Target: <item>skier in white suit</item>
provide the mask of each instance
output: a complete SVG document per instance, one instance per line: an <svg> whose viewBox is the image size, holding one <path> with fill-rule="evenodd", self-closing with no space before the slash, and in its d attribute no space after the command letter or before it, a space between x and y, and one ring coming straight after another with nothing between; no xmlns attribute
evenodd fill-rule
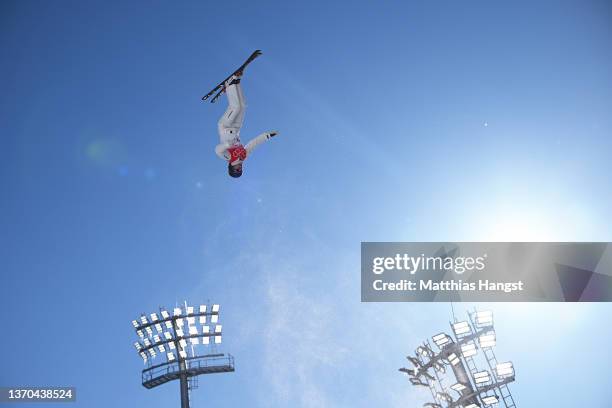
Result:
<svg viewBox="0 0 612 408"><path fill-rule="evenodd" d="M229 78L224 84L224 90L227 96L229 106L218 122L218 130L220 137L220 142L215 149L216 154L221 158L228 161L228 172L230 176L236 178L242 175L243 162L251 155L255 147L278 134L276 131L271 131L260 134L243 146L240 139L240 132L244 119L246 104L240 83L242 75L242 71L238 71Z"/></svg>

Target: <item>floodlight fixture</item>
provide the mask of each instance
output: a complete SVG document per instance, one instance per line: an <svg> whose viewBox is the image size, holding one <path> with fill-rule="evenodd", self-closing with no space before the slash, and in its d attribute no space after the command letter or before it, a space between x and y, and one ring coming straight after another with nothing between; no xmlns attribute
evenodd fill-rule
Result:
<svg viewBox="0 0 612 408"><path fill-rule="evenodd" d="M434 369L438 371L438 372L445 373L446 371L446 369L443 363L439 362L435 362L433 365Z"/></svg>
<svg viewBox="0 0 612 408"><path fill-rule="evenodd" d="M479 337L479 341L480 347L484 348L488 348L493 347L496 345L496 336L494 331L492 331Z"/></svg>
<svg viewBox="0 0 612 408"><path fill-rule="evenodd" d="M490 375L488 371L480 371L482 372L477 372L473 374L474 382L475 382L477 386L482 384L487 383L490 381Z"/></svg>
<svg viewBox="0 0 612 408"><path fill-rule="evenodd" d="M456 384L450 386L450 388L460 393L467 388L464 384L460 383L456 383Z"/></svg>
<svg viewBox="0 0 612 408"><path fill-rule="evenodd" d="M426 403L423 407L438 408L479 408L502 405L506 408L517 408L507 385L515 380L515 371L511 362L498 364L494 351L497 340L493 324L493 313L489 311L468 312L468 320L461 321L454 319L450 324L453 336L440 332L424 342L416 348L416 355L406 357L414 365L414 369L400 369L408 378L411 384L429 388L434 401ZM431 341L439 348L435 353L431 346Z"/></svg>
<svg viewBox="0 0 612 408"><path fill-rule="evenodd" d="M514 375L514 370L512 362L507 362L503 363L497 364L496 369L498 379L499 378L506 378L513 377Z"/></svg>
<svg viewBox="0 0 612 408"><path fill-rule="evenodd" d="M206 305L190 306L185 302L184 306L174 307L171 315L166 309L160 308L159 313L155 312L148 315L142 314L138 319L132 320L132 324L141 341L133 343L136 350L143 360L146 367L142 371L142 385L146 388L150 389L173 380L180 380L181 408L189 408L189 390L197 387L196 377L200 375L234 371L234 358L230 354L216 353L216 346L222 342L222 326L219 322L219 304L214 304L210 308ZM208 316L215 324L213 333L209 326L202 326ZM158 351L160 356L165 356L165 361L155 365L152 360L156 359ZM197 346L201 344L207 348L204 353L199 353ZM210 337L214 338L211 343Z"/></svg>
<svg viewBox="0 0 612 408"><path fill-rule="evenodd" d="M467 358L475 355L479 352L477 352L475 344L471 343L468 343L461 346L461 351L463 356Z"/></svg>
<svg viewBox="0 0 612 408"><path fill-rule="evenodd" d="M452 341L449 336L444 333L440 333L432 337L432 339L437 346L441 349Z"/></svg>
<svg viewBox="0 0 612 408"><path fill-rule="evenodd" d="M475 323L478 328L487 327L493 326L493 316L492 311L480 311L475 313Z"/></svg>
<svg viewBox="0 0 612 408"><path fill-rule="evenodd" d="M454 353L452 353L448 355L448 360L451 364L451 365L455 366L460 363L460 358Z"/></svg>
<svg viewBox="0 0 612 408"><path fill-rule="evenodd" d="M481 398L482 401L486 406L495 404L499 402L499 398L495 395L490 395L492 396L485 396Z"/></svg>
<svg viewBox="0 0 612 408"><path fill-rule="evenodd" d="M471 328L468 322L466 321L456 323L452 324L453 332L454 330L455 335L459 336L463 334L471 333Z"/></svg>

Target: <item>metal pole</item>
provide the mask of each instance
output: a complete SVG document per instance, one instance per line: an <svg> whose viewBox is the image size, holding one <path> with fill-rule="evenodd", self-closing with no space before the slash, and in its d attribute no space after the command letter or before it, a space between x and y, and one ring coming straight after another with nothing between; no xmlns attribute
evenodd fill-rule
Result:
<svg viewBox="0 0 612 408"><path fill-rule="evenodd" d="M181 401L181 408L189 408L189 400L188 379L187 374L181 374L180 379ZM180 364L181 370L181 371L186 369L184 360L182 360Z"/></svg>
<svg viewBox="0 0 612 408"><path fill-rule="evenodd" d="M186 362L184 358L180 355L180 346L179 342L175 339L175 345L179 364L180 378L181 408L190 408L189 401L188 378L186 371ZM174 338L177 339L177 334L176 315L172 320L172 324L174 332Z"/></svg>

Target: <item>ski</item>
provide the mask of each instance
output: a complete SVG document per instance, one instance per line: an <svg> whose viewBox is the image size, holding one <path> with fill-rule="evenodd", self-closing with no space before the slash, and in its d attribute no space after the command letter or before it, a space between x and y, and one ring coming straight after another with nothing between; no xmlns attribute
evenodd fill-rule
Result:
<svg viewBox="0 0 612 408"><path fill-rule="evenodd" d="M249 64L259 56L262 54L261 50L255 50L242 65L226 78L221 82L214 88L204 96L202 98L203 101L205 101L211 97L216 91L218 93L212 98L210 102L213 103L216 101L225 90L224 83L229 79L235 74L243 71L246 67Z"/></svg>

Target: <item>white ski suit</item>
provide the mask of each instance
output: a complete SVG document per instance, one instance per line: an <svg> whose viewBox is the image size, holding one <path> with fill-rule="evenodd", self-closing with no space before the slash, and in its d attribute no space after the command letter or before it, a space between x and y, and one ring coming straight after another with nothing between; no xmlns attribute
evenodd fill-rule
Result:
<svg viewBox="0 0 612 408"><path fill-rule="evenodd" d="M218 130L220 137L220 143L216 146L215 151L220 158L228 161L232 158L228 149L241 145L240 134L240 130L243 125L246 103L240 83L240 77L234 75L225 83L225 90L228 100L228 108L218 122ZM274 136L277 132L265 132L255 137L244 146L248 157L255 147ZM232 165L241 163L243 160L238 159L231 162Z"/></svg>

